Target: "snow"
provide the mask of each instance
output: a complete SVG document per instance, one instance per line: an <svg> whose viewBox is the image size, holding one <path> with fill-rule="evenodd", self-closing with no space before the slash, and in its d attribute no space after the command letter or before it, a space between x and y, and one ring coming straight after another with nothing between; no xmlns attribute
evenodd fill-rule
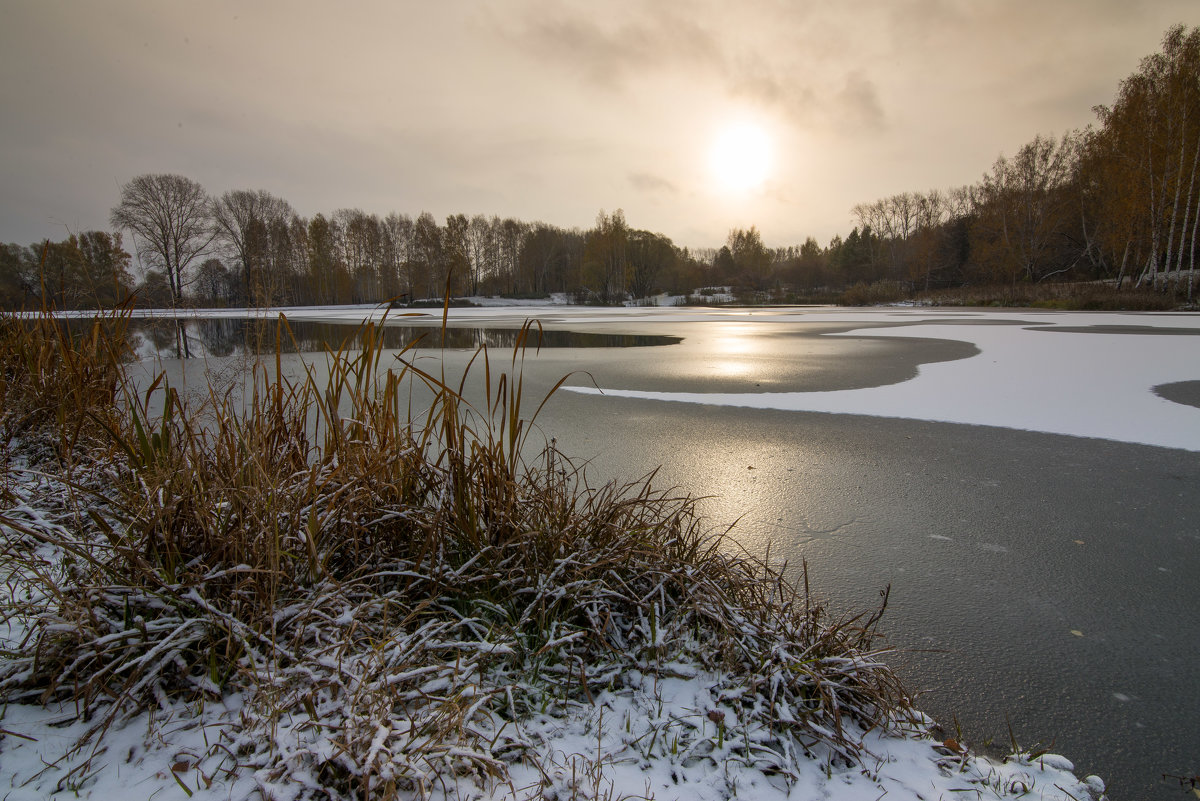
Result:
<svg viewBox="0 0 1200 801"><path fill-rule="evenodd" d="M898 384L854 390L762 393L679 393L567 386L565 390L611 396L753 408L863 415L1002 427L1200 451L1200 409L1162 399L1152 391L1158 385L1200 378L1200 340L1190 335L1170 335L1173 329L1200 328L1200 315L1055 313L1051 315L1002 313L973 315L976 325L947 324L927 310L889 311L885 319L903 322L903 326L859 329L829 336L959 340L973 344L980 352L971 358L921 365L917 377ZM1154 329L1160 334L1079 332L1058 330L1102 326L1136 326ZM877 321L883 315L828 314L819 316L822 322Z"/></svg>
<svg viewBox="0 0 1200 801"><path fill-rule="evenodd" d="M860 765L849 766L825 753L814 753L808 769L793 776L771 770L770 751L754 764L747 764L739 747L757 734L755 727L740 728L734 712L709 693L715 677L702 672L689 678L633 677L633 690L600 693L591 704L580 704L571 716L540 716L519 725L519 736L534 743L539 769L524 761L512 765L504 782L467 776L427 787L428 798L485 800L642 798L717 801L733 798L775 801L821 798L830 801L864 801L978 797L1065 801L1101 798L1104 783L1096 777L1076 778L1071 762L1062 756L1024 754L1001 761L976 756L951 739L943 741L915 730L911 735L860 733L865 752ZM242 699L233 697L198 709L177 708L151 716L143 714L106 734L97 748L71 749L89 724L78 720L71 705L9 705L0 719L0 796L11 801L31 801L53 797L95 799L134 797L214 799L289 798L298 790L261 772L238 769L232 743ZM278 739L284 741L302 728L280 721Z"/></svg>
<svg viewBox="0 0 1200 801"><path fill-rule="evenodd" d="M1200 409L1166 401L1152 393L1155 385L1200 378L1200 348L1193 335L1166 336L1174 329L1200 329L1200 315L937 310L913 308L754 310L645 308L603 309L562 306L561 302L498 304L449 310L452 324L518 324L529 317L573 323L667 323L732 320L864 325L838 336L949 339L973 343L980 353L967 359L923 365L914 379L890 386L829 392L685 393L603 390L608 396L800 411L868 415L1006 427L1200 451ZM767 764L731 758L737 737L744 747L755 732L738 728L735 712L710 693L715 676L683 665L672 678L631 676L619 691L607 692L565 714L520 722L523 738L534 743L540 769L515 761L505 782L462 776L428 788L429 797L486 799L652 797L656 799L828 799L834 801L983 797L1057 800L1101 798L1104 784L1096 777L1076 778L1070 760L1056 755L1022 755L1001 761L974 755L966 747L926 729L901 733L863 732L866 758L853 767L819 752L797 776L778 773ZM236 767L236 755L225 746L239 728L240 697L196 708L175 707L134 718L82 751L71 748L88 727L71 706L6 705L0 709L0 797L17 801L58 796L98 799L132 797L216 799L287 798L297 790ZM290 319L354 323L383 314L378 307L284 309ZM1160 333L1078 333L1052 329L1137 325ZM188 316L245 317L246 311L209 310ZM689 731L681 746L665 742L669 731ZM0 630L0 646L16 641L18 633ZM433 324L440 322L440 311L419 312Z"/></svg>

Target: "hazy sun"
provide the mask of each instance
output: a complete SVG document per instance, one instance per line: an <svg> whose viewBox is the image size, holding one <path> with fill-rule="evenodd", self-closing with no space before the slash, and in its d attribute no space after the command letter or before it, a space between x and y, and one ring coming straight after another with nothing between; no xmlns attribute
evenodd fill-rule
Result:
<svg viewBox="0 0 1200 801"><path fill-rule="evenodd" d="M710 166L715 178L722 189L739 192L757 189L766 181L771 165L771 142L765 130L760 126L750 123L736 123L722 129L714 140L710 153Z"/></svg>

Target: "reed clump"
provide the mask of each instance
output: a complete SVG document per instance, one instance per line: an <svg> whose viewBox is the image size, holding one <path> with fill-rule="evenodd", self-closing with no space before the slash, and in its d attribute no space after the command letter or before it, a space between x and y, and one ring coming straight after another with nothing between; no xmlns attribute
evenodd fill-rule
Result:
<svg viewBox="0 0 1200 801"><path fill-rule="evenodd" d="M191 408L161 377L138 391L123 377L115 345L84 339L79 360L97 360L96 369L69 369L60 379L93 403L82 416L105 433L106 445L91 444L86 469L36 482L23 480L19 459L5 467L3 617L25 633L0 659L0 697L5 703L69 700L94 721L89 739L142 710L183 716L235 694L245 702L205 759L252 772L264 794L283 782L295 798L379 798L425 796L437 783L498 781L537 748L522 722L589 704L599 695L641 686L642 678L713 670L713 691L741 722L740 736L721 728L721 751L786 777L807 753L853 763L862 731L913 722L910 699L876 650L878 614L838 620L777 571L736 552L697 519L693 498L643 480L595 487L552 443L533 443L537 413L525 417L520 361L537 330L528 325L502 371L483 347L455 383L384 350L378 326L368 324L330 359L329 378L288 374L279 352L254 368L244 397L212 391L202 408ZM695 746L696 758L718 758L700 747L701 725L678 723L676 732L648 750ZM0 343L5 376L25 362L18 342ZM482 402L468 402L470 376L482 379ZM117 376L114 392L94 390L100 375ZM413 383L432 401L412 409Z"/></svg>
<svg viewBox="0 0 1200 801"><path fill-rule="evenodd" d="M103 427L99 422L113 413L122 375L122 364L126 357L123 334L128 315L120 311L72 328L46 311L35 315L0 314L0 433L0 440L6 443L19 436L27 453L64 459L73 454L88 452L104 444Z"/></svg>

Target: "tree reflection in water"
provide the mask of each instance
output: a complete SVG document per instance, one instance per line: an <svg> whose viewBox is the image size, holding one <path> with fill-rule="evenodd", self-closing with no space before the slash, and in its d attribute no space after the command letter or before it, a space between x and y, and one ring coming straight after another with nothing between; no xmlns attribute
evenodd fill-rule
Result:
<svg viewBox="0 0 1200 801"><path fill-rule="evenodd" d="M334 351L355 336L358 326L323 323L291 323L281 331L276 320L263 320L218 318L186 320L185 331L195 354L218 357L272 353L278 348L281 353ZM419 348L437 349L441 348L473 350L482 346L497 350L509 350L516 346L521 333L520 329L448 327L444 330L431 326L385 325L380 332L385 348L400 349L416 341ZM600 348L645 347L678 344L683 338L670 336L594 333L552 330L533 330L527 340L529 347L556 348ZM129 332L134 350L143 356L174 357L175 322L170 320L132 320Z"/></svg>

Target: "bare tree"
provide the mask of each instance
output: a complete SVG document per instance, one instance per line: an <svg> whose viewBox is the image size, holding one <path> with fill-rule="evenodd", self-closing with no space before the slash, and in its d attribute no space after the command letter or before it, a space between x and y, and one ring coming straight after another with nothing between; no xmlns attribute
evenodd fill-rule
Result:
<svg viewBox="0 0 1200 801"><path fill-rule="evenodd" d="M201 185L185 177L171 174L148 174L137 177L122 187L120 204L111 211L110 221L115 229L128 229L133 235L136 250L143 263L160 270L167 276L173 308L180 304L187 269L195 258L206 251L213 239L208 195Z"/></svg>
<svg viewBox="0 0 1200 801"><path fill-rule="evenodd" d="M909 237L908 248L908 276L913 282L922 281L925 289L929 289L931 277L936 268L935 264L945 233L949 205L944 194L936 189L924 194L918 193L913 195L916 205L916 220L915 229Z"/></svg>
<svg viewBox="0 0 1200 801"><path fill-rule="evenodd" d="M386 271L385 290L387 298L396 298L404 296L411 300L414 289L410 264L412 258L414 223L409 215L392 212L385 218L382 231L384 246L384 267Z"/></svg>
<svg viewBox="0 0 1200 801"><path fill-rule="evenodd" d="M412 262L415 270L414 283L418 288L415 297L430 298L438 297L445 282L445 264L443 255L444 245L442 230L430 212L423 212L415 219L413 234Z"/></svg>
<svg viewBox="0 0 1200 801"><path fill-rule="evenodd" d="M525 235L530 228L530 224L514 218L504 218L499 226L500 272L507 284L507 291L511 293L521 293L530 291L527 287L520 272L521 252L524 242Z"/></svg>
<svg viewBox="0 0 1200 801"><path fill-rule="evenodd" d="M470 221L468 232L468 247L470 266L470 293L474 295L478 294L481 282L494 271L494 259L490 258L494 251L494 228L483 215L475 215Z"/></svg>
<svg viewBox="0 0 1200 801"><path fill-rule="evenodd" d="M166 275L172 309L181 304L188 266L208 248L213 239L209 197L201 185L185 177L172 174L148 174L137 177L122 187L120 204L111 211L110 221L115 229L128 229L133 235L135 247L143 264L159 269ZM183 324L180 320L176 326L176 355L186 358L190 353Z"/></svg>
<svg viewBox="0 0 1200 801"><path fill-rule="evenodd" d="M588 232L584 261L583 288L603 303L621 302L625 299L628 264L628 248L629 229L622 209L617 209L611 215L602 210L598 214L595 227Z"/></svg>
<svg viewBox="0 0 1200 801"><path fill-rule="evenodd" d="M213 234L224 244L229 257L240 263L242 275L241 301L246 304L269 304L271 300L269 288L273 276L265 275L269 255L270 229L287 225L294 212L286 201L265 191L237 190L225 193L212 203Z"/></svg>
<svg viewBox="0 0 1200 801"><path fill-rule="evenodd" d="M471 270L469 232L470 222L465 214L455 214L447 217L443 232L443 256L448 273L447 278L456 294L464 290L473 291L474 285L470 274Z"/></svg>
<svg viewBox="0 0 1200 801"><path fill-rule="evenodd" d="M352 281L352 303L378 302L382 297L379 279L380 267L383 262L381 225L378 216L356 209L338 209L334 214L334 220L339 224L343 234L341 241L343 249L343 259Z"/></svg>
<svg viewBox="0 0 1200 801"><path fill-rule="evenodd" d="M677 252L671 240L664 235L641 230L632 230L629 239L629 286L634 298L648 297L658 286L661 276L673 267L678 258ZM566 237L558 231L557 242L559 250L565 251ZM563 252L560 261L564 261L567 255Z"/></svg>
<svg viewBox="0 0 1200 801"><path fill-rule="evenodd" d="M236 279L218 258L209 258L202 262L197 272L194 294L204 303L214 306L224 306L237 295Z"/></svg>

